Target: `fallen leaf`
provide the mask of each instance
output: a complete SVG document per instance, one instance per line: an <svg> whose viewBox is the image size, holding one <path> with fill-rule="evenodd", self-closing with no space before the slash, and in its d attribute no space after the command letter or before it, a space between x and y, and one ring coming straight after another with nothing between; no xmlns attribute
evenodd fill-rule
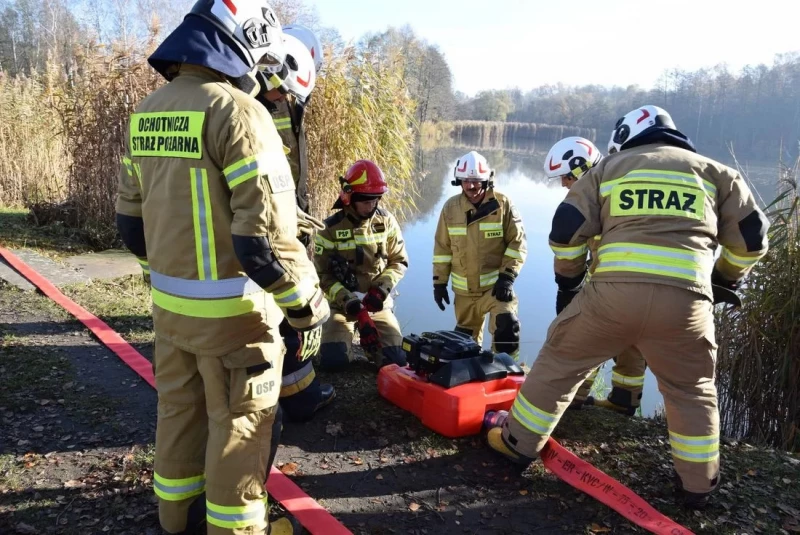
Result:
<svg viewBox="0 0 800 535"><path fill-rule="evenodd" d="M789 484L791 483L791 480L787 478L783 478L782 481L783 483L788 485Z"/></svg>
<svg viewBox="0 0 800 535"><path fill-rule="evenodd" d="M84 483L78 480L69 480L64 483L64 487L67 488L76 488L83 487Z"/></svg>
<svg viewBox="0 0 800 535"><path fill-rule="evenodd" d="M455 516L460 517L464 516L462 511L457 509L455 513Z"/></svg>
<svg viewBox="0 0 800 535"><path fill-rule="evenodd" d="M361 458L357 457L352 457L354 458L351 458L353 464L356 465L363 465L364 463L364 462Z"/></svg>
<svg viewBox="0 0 800 535"><path fill-rule="evenodd" d="M522 490L519 490L519 494L524 496L528 494L528 490L524 489L520 489Z"/></svg>
<svg viewBox="0 0 800 535"><path fill-rule="evenodd" d="M382 480L383 478L384 477L380 474L376 475L375 479L378 480Z"/></svg>
<svg viewBox="0 0 800 535"><path fill-rule="evenodd" d="M749 476L755 476L757 474L756 470L752 470L752 469L747 472L748 477Z"/></svg>
<svg viewBox="0 0 800 535"><path fill-rule="evenodd" d="M610 528L598 525L599 524L593 523L592 522L591 528L590 528L592 532L598 533L602 533L611 532Z"/></svg>
<svg viewBox="0 0 800 535"><path fill-rule="evenodd" d="M298 467L297 463L290 462L284 464L279 468L282 473L287 476L296 476Z"/></svg>
<svg viewBox="0 0 800 535"><path fill-rule="evenodd" d="M26 534L37 534L37 529L27 524L20 522L15 527L17 533Z"/></svg>
<svg viewBox="0 0 800 535"><path fill-rule="evenodd" d="M408 506L410 511L415 512L419 510L420 509L420 505L418 503L414 502L413 502Z"/></svg>
<svg viewBox="0 0 800 535"><path fill-rule="evenodd" d="M387 457L380 457L380 462L383 463L389 463L390 461L391 460Z"/></svg>

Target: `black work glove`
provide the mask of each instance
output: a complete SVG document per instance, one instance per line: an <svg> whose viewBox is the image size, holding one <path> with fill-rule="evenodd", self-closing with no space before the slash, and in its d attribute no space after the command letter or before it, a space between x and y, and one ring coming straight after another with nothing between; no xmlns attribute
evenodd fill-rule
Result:
<svg viewBox="0 0 800 535"><path fill-rule="evenodd" d="M434 284L434 297L435 301L439 308L443 311L445 310L445 306L443 302L450 304L449 296L447 291L447 287L446 283L444 284Z"/></svg>
<svg viewBox="0 0 800 535"><path fill-rule="evenodd" d="M345 311L348 316L355 316L359 314L363 309L363 304L358 298L354 296L355 298L349 301L345 305Z"/></svg>
<svg viewBox="0 0 800 535"><path fill-rule="evenodd" d="M556 310L557 316L565 308L566 308L580 290L580 287L572 290L564 290L560 289L557 291L556 304Z"/></svg>
<svg viewBox="0 0 800 535"><path fill-rule="evenodd" d="M360 338L360 345L366 352L371 354L376 353L382 348L379 339L379 334L376 326L366 309L362 309L357 316L357 326Z"/></svg>
<svg viewBox="0 0 800 535"><path fill-rule="evenodd" d="M719 271L714 268L711 278L713 297L713 304L727 303L737 307L742 305L741 298L736 292L741 285L741 281L732 281L725 279Z"/></svg>
<svg viewBox="0 0 800 535"><path fill-rule="evenodd" d="M501 273L492 290L492 294L499 302L511 302L514 296L512 288L515 279L504 273Z"/></svg>
<svg viewBox="0 0 800 535"><path fill-rule="evenodd" d="M387 296L382 289L376 286L372 286L367 293L362 301L362 303L367 310L373 313L383 310L384 302Z"/></svg>

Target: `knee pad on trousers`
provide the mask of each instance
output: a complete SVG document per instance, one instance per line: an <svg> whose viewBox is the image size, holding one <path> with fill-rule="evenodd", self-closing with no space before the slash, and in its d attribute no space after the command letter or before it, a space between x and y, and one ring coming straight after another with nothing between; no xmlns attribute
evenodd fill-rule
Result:
<svg viewBox="0 0 800 535"><path fill-rule="evenodd" d="M640 392L635 400L637 402L635 406L633 393L629 390L614 386L608 396L608 401L620 406L628 408L634 407L638 407L642 396Z"/></svg>
<svg viewBox="0 0 800 535"><path fill-rule="evenodd" d="M269 476L269 472L274 462L281 437L282 431L282 421L283 413L280 404L276 407L275 418L272 426L271 441L267 467L267 477Z"/></svg>
<svg viewBox="0 0 800 535"><path fill-rule="evenodd" d="M386 347L382 348L383 361L380 365L396 364L402 367L407 365L407 357L405 351L404 352L400 346L393 346L391 347Z"/></svg>
<svg viewBox="0 0 800 535"><path fill-rule="evenodd" d="M331 342L322 344L320 350L320 369L327 371L341 371L345 369L349 366L349 358L346 342Z"/></svg>
<svg viewBox="0 0 800 535"><path fill-rule="evenodd" d="M519 349L520 335L520 323L515 313L503 313L496 316L496 327L493 341L497 352L505 352L509 354L513 354Z"/></svg>

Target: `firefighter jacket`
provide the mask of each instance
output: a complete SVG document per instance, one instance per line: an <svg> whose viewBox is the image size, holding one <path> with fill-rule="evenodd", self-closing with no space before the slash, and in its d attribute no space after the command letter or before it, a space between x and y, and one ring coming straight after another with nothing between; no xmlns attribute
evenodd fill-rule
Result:
<svg viewBox="0 0 800 535"><path fill-rule="evenodd" d="M123 155L116 209L119 217L143 221L146 259L149 263L155 331L175 344L198 354L232 351L267 331L266 324L277 327L283 317L275 317L276 303L293 327L303 330L324 321L329 313L312 264L298 239L294 186L279 136L266 109L249 95L236 88L215 72L199 66L181 65L176 78L147 97L132 115ZM259 265L258 276L248 284L247 265ZM235 250L234 243L245 243L243 250Z"/></svg>
<svg viewBox="0 0 800 535"><path fill-rule="evenodd" d="M357 298L354 292L366 293L372 285L379 287L387 296L403 277L408 267L408 257L400 227L395 217L382 208L378 208L371 218L362 221L350 207L346 207L325 220L325 229L318 232L315 238L315 255L314 260L321 286L332 305L344 310L346 303ZM331 260L335 257L345 259L356 275L357 288L348 288L335 276L331 267Z"/></svg>
<svg viewBox="0 0 800 535"><path fill-rule="evenodd" d="M288 151L287 156L296 190L297 204L304 212L308 212L309 202L307 197L308 191L308 160L305 130L302 123L303 109L292 96L286 96L282 101L271 102L269 108L274 123L284 145Z"/></svg>
<svg viewBox="0 0 800 535"><path fill-rule="evenodd" d="M624 150L605 158L574 185L555 213L549 244L555 254L556 279L564 290L578 285L586 269L587 242L600 234L592 282L650 282L670 285L697 292L712 299L711 274L715 267L727 280L740 281L767 251L768 223L745 182L733 169L691 151L662 143L653 143ZM723 246L715 265L714 253L719 243Z"/></svg>
<svg viewBox="0 0 800 535"><path fill-rule="evenodd" d="M479 295L493 287L501 272L515 279L518 275L527 256L526 238L522 220L519 212L505 195L489 188L482 203L477 208L461 193L447 200L441 212L436 231L433 258L433 284L446 284L451 277L453 293L463 295Z"/></svg>

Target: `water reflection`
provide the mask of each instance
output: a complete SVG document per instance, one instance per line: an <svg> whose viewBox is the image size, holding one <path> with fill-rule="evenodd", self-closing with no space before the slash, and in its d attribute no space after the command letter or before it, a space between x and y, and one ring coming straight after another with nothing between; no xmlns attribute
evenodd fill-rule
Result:
<svg viewBox="0 0 800 535"><path fill-rule="evenodd" d="M532 363L543 343L548 326L555 316L555 300L556 288L552 266L553 256L547 240L553 213L568 191L557 182L548 182L542 171L545 152L480 150L496 171L495 184L497 189L508 196L521 212L527 233L528 257L515 286L520 302L519 314L521 323L521 356L528 365ZM418 154L418 168L423 178L419 185L420 198L416 201L417 212L406 215L403 231L410 260L408 272L398 287L399 296L396 302L396 313L404 333L417 333L427 330L452 329L456 323L452 304L442 313L435 304L432 293L432 266L433 240L440 211L447 198L460 192L459 188L451 185L453 167L457 158L470 149L450 147ZM774 196L775 165L750 165L756 185L766 200ZM655 377L647 370L642 405L642 415L652 416L663 403ZM603 383L610 390L611 363L606 363L602 371ZM485 325L484 346L488 348L491 342ZM452 290L448 287L452 302Z"/></svg>

